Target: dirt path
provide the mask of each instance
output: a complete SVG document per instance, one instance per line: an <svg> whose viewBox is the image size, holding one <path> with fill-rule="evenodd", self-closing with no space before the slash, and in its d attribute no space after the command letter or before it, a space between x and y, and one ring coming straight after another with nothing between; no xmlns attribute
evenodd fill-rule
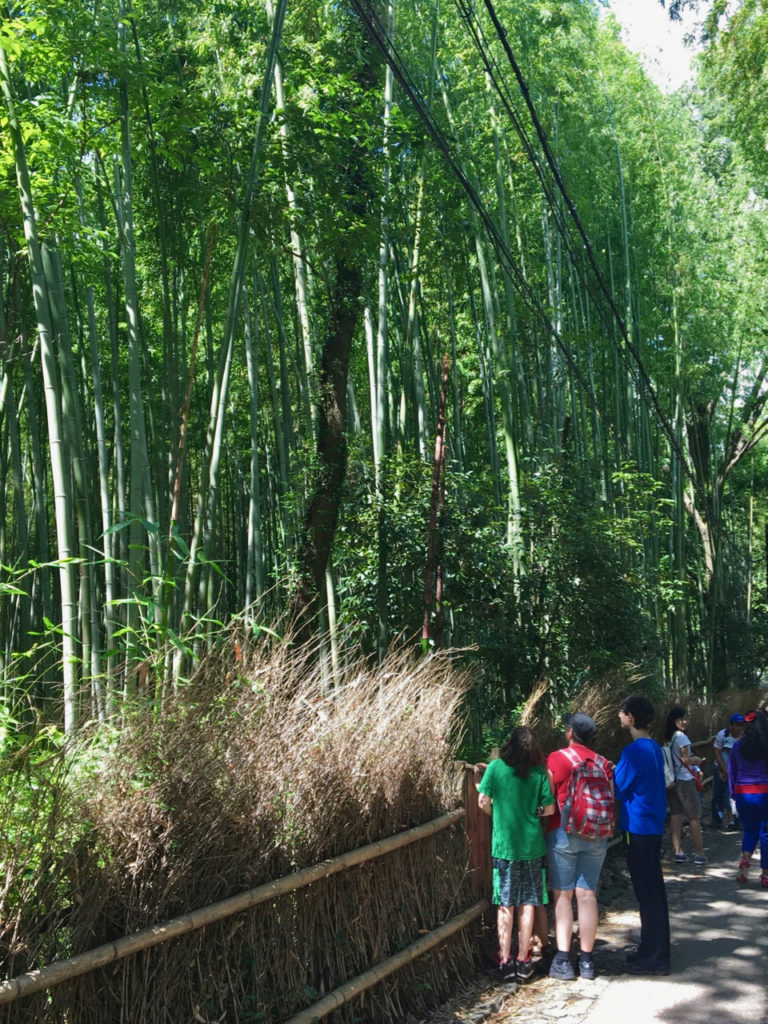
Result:
<svg viewBox="0 0 768 1024"><path fill-rule="evenodd" d="M542 1024L567 1020L568 1024L648 1024L659 1021L671 1024L697 1024L704 1017L722 1024L768 1024L766 985L768 958L768 890L760 889L758 855L753 860L750 883L744 888L735 883L735 872L740 853L740 834L705 831L705 851L710 861L704 868L672 864L670 840L665 841L664 873L666 878L672 928L672 974L668 977L645 979L624 975L620 969L627 952L634 948L630 933L639 927L639 918L620 849L612 850L606 863L600 895L601 923L594 957L599 971L597 980L562 983L542 976L523 986L498 986L482 978L458 998L424 1019L422 1024Z"/></svg>

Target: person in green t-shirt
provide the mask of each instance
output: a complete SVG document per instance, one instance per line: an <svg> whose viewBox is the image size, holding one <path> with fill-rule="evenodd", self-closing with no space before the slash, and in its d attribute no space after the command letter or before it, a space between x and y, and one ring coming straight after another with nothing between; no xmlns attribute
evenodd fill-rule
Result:
<svg viewBox="0 0 768 1024"><path fill-rule="evenodd" d="M544 869L546 847L540 818L554 813L555 805L547 774L542 750L532 730L526 726L520 726L513 731L501 749L499 758L491 761L477 786L480 808L492 818L493 903L498 906L497 929L499 941L499 968L502 978L528 979L533 973L530 948L534 922L534 907L544 904ZM515 963L511 957L511 940L515 909L518 917L518 955Z"/></svg>

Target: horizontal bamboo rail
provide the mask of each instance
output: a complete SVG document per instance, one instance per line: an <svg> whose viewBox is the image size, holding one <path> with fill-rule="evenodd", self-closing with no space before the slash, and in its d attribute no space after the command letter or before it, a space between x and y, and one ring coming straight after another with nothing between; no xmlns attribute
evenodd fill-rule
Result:
<svg viewBox="0 0 768 1024"><path fill-rule="evenodd" d="M482 900L391 957L334 990L312 1006L289 1019L285 1024L310 1024L326 1016L377 983L419 957L487 912L490 906L487 900Z"/></svg>
<svg viewBox="0 0 768 1024"><path fill-rule="evenodd" d="M464 817L465 811L461 808L447 813L431 821L304 869L166 922L160 923L91 950L0 983L0 1005L8 1004L20 998L72 979L141 951L191 932L328 877L443 831Z"/></svg>

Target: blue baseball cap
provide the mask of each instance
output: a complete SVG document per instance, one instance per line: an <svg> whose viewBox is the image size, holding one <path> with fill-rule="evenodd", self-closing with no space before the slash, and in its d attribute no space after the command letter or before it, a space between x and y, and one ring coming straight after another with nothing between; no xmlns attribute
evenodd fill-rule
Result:
<svg viewBox="0 0 768 1024"><path fill-rule="evenodd" d="M732 724L745 723L745 716L739 713L734 713L730 718L730 723Z"/></svg>

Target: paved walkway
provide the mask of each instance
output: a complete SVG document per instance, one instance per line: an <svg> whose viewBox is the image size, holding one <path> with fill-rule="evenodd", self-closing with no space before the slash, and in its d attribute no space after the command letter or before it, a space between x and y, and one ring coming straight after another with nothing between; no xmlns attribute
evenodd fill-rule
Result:
<svg viewBox="0 0 768 1024"><path fill-rule="evenodd" d="M572 1024L699 1024L704 1020L727 1024L768 1024L768 891L759 887L759 855L754 856L749 885L740 887L734 878L740 853L740 834L706 831L704 837L709 864L702 868L673 864L668 836L665 843L664 870L667 885L672 931L672 974L668 977L642 979L622 974L621 965L627 952L633 949L632 932L639 928L639 917L621 856L612 856L611 903L603 910L595 958L600 973L595 981L558 982L543 976L517 989L481 982L471 991L425 1020L424 1024L543 1024L563 1021Z"/></svg>
<svg viewBox="0 0 768 1024"><path fill-rule="evenodd" d="M760 889L758 857L754 857L749 885L740 887L734 878L740 853L740 834L705 833L706 849L710 862L703 870L689 865L669 865L666 870L673 940L672 973L669 977L644 979L627 976L608 977L608 982L583 1019L584 1024L616 1024L625 1015L633 1022L673 1022L677 1024L698 1024L704 1018L724 1024L768 1024L768 890Z"/></svg>

